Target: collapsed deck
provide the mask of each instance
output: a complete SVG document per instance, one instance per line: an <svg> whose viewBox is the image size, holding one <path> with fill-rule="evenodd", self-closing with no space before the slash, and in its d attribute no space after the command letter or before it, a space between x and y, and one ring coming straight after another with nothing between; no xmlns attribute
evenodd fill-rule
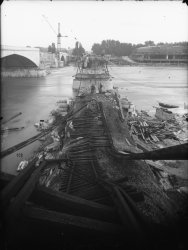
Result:
<svg viewBox="0 0 188 250"><path fill-rule="evenodd" d="M42 158L40 162L35 159L16 177L11 180L2 190L3 212L7 229L6 233L8 249L12 249L16 246L26 247L26 240L33 243L28 247L45 246L51 243L55 249L59 244L69 249L86 244L88 249L96 243L96 247L103 246L108 248L119 244L120 248L128 244L133 248L135 246L140 247L143 242L140 238L155 239L155 232L159 238L163 240L163 233L168 223L173 227L177 210L165 192L151 167L140 159L156 159L165 158L173 152L173 157L185 157L187 146L183 148L169 149L163 155L161 151L149 152L143 152L143 147L134 141L129 132L127 121L118 98L118 94L113 88L107 71L101 71L96 74L91 67L82 66L75 78L73 86L76 93L76 97L67 115L60 118L58 123L51 128L56 130L61 140L61 146L49 157L50 152ZM37 243L33 242L33 238L38 239ZM75 243L70 243L73 238Z"/></svg>

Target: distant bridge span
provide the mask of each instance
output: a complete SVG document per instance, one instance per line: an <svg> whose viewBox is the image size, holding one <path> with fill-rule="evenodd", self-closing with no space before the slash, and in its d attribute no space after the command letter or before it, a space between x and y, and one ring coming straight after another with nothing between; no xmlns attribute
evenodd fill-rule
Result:
<svg viewBox="0 0 188 250"><path fill-rule="evenodd" d="M39 48L23 47L12 46L2 45L1 48L1 56L2 66L5 67L11 68L18 67L39 67L40 63L40 52Z"/></svg>

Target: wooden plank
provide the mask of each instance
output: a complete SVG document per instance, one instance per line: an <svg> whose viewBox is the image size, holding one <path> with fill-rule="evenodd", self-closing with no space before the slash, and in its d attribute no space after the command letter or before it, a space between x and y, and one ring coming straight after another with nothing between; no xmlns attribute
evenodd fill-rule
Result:
<svg viewBox="0 0 188 250"><path fill-rule="evenodd" d="M1 129L1 133L9 132L14 131L18 131L23 129L26 127L16 127L14 128L9 128Z"/></svg>
<svg viewBox="0 0 188 250"><path fill-rule="evenodd" d="M188 143L184 143L179 145L168 147L160 149L154 150L147 152L134 154L132 153L126 156L124 156L128 159L139 159L158 160L187 160L188 158L187 151L188 153Z"/></svg>
<svg viewBox="0 0 188 250"><path fill-rule="evenodd" d="M122 187L115 185L110 182L104 181L100 182L106 190L110 193L118 212L121 219L122 223L129 232L135 233L135 236L141 236L145 231L148 225L147 221L128 194L127 193Z"/></svg>
<svg viewBox="0 0 188 250"><path fill-rule="evenodd" d="M48 134L49 132L50 134L51 129L47 130L49 131L39 133L39 134L32 137L24 141L9 148L5 150L0 153L0 158L2 158L8 155L13 153L14 152L15 152L20 149L32 143L42 137Z"/></svg>
<svg viewBox="0 0 188 250"><path fill-rule="evenodd" d="M24 169L8 183L2 191L1 194L2 208L4 208L8 203L11 198L14 197L27 180L34 170L35 168L35 164L36 160L32 160L34 161L31 161L25 169Z"/></svg>
<svg viewBox="0 0 188 250"><path fill-rule="evenodd" d="M90 201L71 195L61 192L54 191L48 188L44 187L37 187L33 193L31 199L32 201L49 209L53 209L60 212L67 212L72 213L75 215L87 216L88 217L104 220L113 221L117 219L117 215L114 209L108 206L104 205L94 202Z"/></svg>
<svg viewBox="0 0 188 250"><path fill-rule="evenodd" d="M85 217L77 216L64 213L61 213L32 206L33 207L25 206L23 210L23 214L28 218L35 221L39 221L44 223L46 225L61 229L62 230L69 230L67 231L74 230L84 230L86 233L91 232L105 233L112 234L118 234L118 235L123 232L123 228L121 225L99 221L99 220L90 219Z"/></svg>
<svg viewBox="0 0 188 250"><path fill-rule="evenodd" d="M153 167L158 169L159 170L165 171L164 167L162 165L151 160L145 160L146 163Z"/></svg>
<svg viewBox="0 0 188 250"><path fill-rule="evenodd" d="M139 139L137 135L132 134L133 139L137 145L137 147L146 152L152 150L150 146L146 145L146 143L145 143L140 140Z"/></svg>
<svg viewBox="0 0 188 250"><path fill-rule="evenodd" d="M46 163L49 164L51 163L54 164L56 163L59 164L63 162L67 162L67 158L60 158L58 159L45 159Z"/></svg>
<svg viewBox="0 0 188 250"><path fill-rule="evenodd" d="M8 122L21 115L22 113L23 112L19 112L19 113L13 116L6 120L1 123L4 124Z"/></svg>
<svg viewBox="0 0 188 250"><path fill-rule="evenodd" d="M0 188L1 190L16 176L14 175L2 172L0 172Z"/></svg>
<svg viewBox="0 0 188 250"><path fill-rule="evenodd" d="M38 134L24 141L9 148L5 150L0 153L0 158L2 158L17 151L18 150L32 143L37 140L38 140L48 134L54 129L57 127L57 124L54 124L54 125L45 131ZM66 122L67 117L71 116L72 115L68 115L64 117L63 117L61 121L61 125L62 124Z"/></svg>
<svg viewBox="0 0 188 250"><path fill-rule="evenodd" d="M41 171L44 167L45 167L46 163L44 160L33 172L28 180L20 191L14 199L10 206L9 205L8 211L7 209L8 214L18 215L20 211L21 208L25 202L29 197L33 191L35 187L39 177L40 177Z"/></svg>
<svg viewBox="0 0 188 250"><path fill-rule="evenodd" d="M0 181L3 181L4 183L4 181L8 183L15 177L17 177L15 175L4 172L1 172L0 170Z"/></svg>
<svg viewBox="0 0 188 250"><path fill-rule="evenodd" d="M122 223L129 228L129 230L136 232L139 232L141 229L136 217L133 211L132 212L132 207L130 207L130 205L122 194L120 190L122 190L122 189L116 186L112 186L112 198L114 201L114 202L116 205L119 212L119 214L122 220ZM125 194L124 190L123 191ZM130 198L129 200L131 200ZM134 204L133 202L132 204Z"/></svg>

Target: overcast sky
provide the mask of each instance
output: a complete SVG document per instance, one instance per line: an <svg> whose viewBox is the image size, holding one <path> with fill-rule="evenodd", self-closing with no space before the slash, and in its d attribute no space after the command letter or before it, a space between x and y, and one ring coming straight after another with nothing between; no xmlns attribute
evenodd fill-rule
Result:
<svg viewBox="0 0 188 250"><path fill-rule="evenodd" d="M5 1L1 7L1 32L3 45L26 46L42 46L46 47L53 42L57 43L56 35L51 28L43 16L44 15L53 28L57 31L58 22L61 22L61 34L70 36L67 38L62 38L62 48L74 47L75 42L74 37L78 39L86 50L90 50L93 43L99 43L105 39L113 39L121 42L142 43L147 40L152 40L155 42L167 42L188 41L188 7L180 2L171 1L167 2L101 2L47 2L33 1L19 2Z"/></svg>

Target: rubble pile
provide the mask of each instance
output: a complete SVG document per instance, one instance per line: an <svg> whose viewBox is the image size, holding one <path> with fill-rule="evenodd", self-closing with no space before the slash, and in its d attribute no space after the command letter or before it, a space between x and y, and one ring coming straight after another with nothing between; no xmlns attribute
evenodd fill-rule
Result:
<svg viewBox="0 0 188 250"><path fill-rule="evenodd" d="M58 123L61 124L61 118L68 114L66 113L71 109L73 104L73 100L68 98L63 98L57 102L57 104L58 108L56 110L52 110L50 116L51 117L47 120L41 120L33 125L36 127L37 131L43 132L47 131L51 128L51 132L48 133L38 139L41 143L41 144L37 152L30 158L33 159L36 157L37 160L36 165L37 167L42 159L48 160L53 159L61 159L62 157L62 153L61 151L64 134L64 126L53 126ZM26 161L21 161L18 166L17 169L18 172L22 170L27 166Z"/></svg>
<svg viewBox="0 0 188 250"><path fill-rule="evenodd" d="M40 177L39 182L40 185L43 186L48 187L54 190L59 191L61 187L62 181L62 177L64 173L65 169L64 171L65 166L66 168L65 164L62 163L61 165L57 167L58 166L50 167L45 169Z"/></svg>
<svg viewBox="0 0 188 250"><path fill-rule="evenodd" d="M183 120L183 117L177 116L177 119L165 121L158 120L160 119L153 118L144 112L137 112L137 116L133 116L129 117L128 122L130 132L131 136L132 134L137 135L139 139L143 140L146 143L156 143L160 141L162 141L166 139L170 139L178 141L182 140L183 141L187 140L186 139L187 129L187 122Z"/></svg>

